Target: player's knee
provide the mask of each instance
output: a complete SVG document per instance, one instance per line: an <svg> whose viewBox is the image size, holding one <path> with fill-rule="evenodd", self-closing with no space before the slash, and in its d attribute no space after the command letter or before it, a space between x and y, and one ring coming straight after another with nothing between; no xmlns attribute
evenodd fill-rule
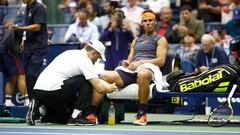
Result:
<svg viewBox="0 0 240 135"><path fill-rule="evenodd" d="M147 81L147 82L151 81L152 77L152 73L148 71L141 71L143 72L139 72L137 76L137 79L140 81Z"/></svg>

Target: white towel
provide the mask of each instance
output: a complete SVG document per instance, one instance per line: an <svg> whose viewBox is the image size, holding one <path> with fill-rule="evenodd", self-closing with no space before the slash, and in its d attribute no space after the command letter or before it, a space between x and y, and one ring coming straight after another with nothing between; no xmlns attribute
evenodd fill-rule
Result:
<svg viewBox="0 0 240 135"><path fill-rule="evenodd" d="M122 70L129 73L137 73L141 70L144 69L148 69L152 71L153 72L153 76L152 80L153 80L156 86L157 91L160 92L169 92L169 90L163 90L163 88L165 88L169 86L169 85L165 80L164 82L162 74L161 72L159 68L159 67L156 66L156 65L149 63L145 63L143 64L138 67L137 68L135 71L133 71L127 68L125 68L122 66L117 67L115 70L117 69Z"/></svg>

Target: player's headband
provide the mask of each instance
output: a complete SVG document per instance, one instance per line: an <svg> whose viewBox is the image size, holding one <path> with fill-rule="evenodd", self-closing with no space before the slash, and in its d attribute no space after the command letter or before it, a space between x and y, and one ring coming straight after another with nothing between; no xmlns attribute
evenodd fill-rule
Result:
<svg viewBox="0 0 240 135"><path fill-rule="evenodd" d="M142 14L142 20L143 20L148 17L152 18L155 22L156 21L156 17L154 13L148 12L146 12Z"/></svg>

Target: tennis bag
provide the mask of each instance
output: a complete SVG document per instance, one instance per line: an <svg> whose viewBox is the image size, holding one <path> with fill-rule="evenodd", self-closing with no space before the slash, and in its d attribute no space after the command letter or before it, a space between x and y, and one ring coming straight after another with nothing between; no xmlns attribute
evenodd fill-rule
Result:
<svg viewBox="0 0 240 135"><path fill-rule="evenodd" d="M180 77L178 73L178 78L170 79L168 80L170 85L170 89L171 91L180 92L228 92L230 91L233 84L238 84L240 75L240 66L238 65L222 65L213 68L195 76L189 76L185 75L181 76ZM175 81L174 83L172 82Z"/></svg>

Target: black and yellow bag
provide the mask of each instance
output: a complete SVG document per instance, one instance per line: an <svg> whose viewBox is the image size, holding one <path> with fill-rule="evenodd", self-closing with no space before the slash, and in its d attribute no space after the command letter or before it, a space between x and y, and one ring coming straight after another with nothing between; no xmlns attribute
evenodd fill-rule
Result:
<svg viewBox="0 0 240 135"><path fill-rule="evenodd" d="M240 75L240 66L238 65L222 65L210 69L210 70L204 72L195 76L190 76L184 75L177 78L172 79L168 79L170 86L169 90L170 89L171 91L180 92L229 92L233 84L238 84Z"/></svg>

